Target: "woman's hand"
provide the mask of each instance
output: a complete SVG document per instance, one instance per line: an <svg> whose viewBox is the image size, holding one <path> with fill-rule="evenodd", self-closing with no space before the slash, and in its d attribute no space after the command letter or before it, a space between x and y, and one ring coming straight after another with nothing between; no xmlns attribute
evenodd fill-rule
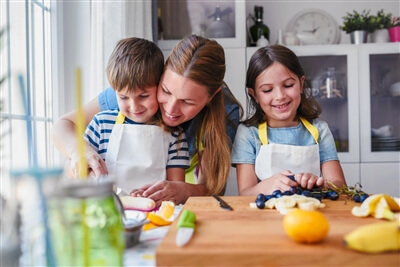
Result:
<svg viewBox="0 0 400 267"><path fill-rule="evenodd" d="M295 179L300 186L309 190L312 190L314 187L315 186L319 187L324 185L324 179L311 173L299 173L295 175Z"/></svg>
<svg viewBox="0 0 400 267"><path fill-rule="evenodd" d="M189 184L185 182L179 181L173 181L161 180L163 181L158 181L152 184L145 185L139 189L132 190L130 194L132 196L138 196L151 198L155 201L157 206L160 206L162 201L171 201L176 204L180 204L185 203L187 199L191 196L206 196L206 189L205 185L201 184Z"/></svg>

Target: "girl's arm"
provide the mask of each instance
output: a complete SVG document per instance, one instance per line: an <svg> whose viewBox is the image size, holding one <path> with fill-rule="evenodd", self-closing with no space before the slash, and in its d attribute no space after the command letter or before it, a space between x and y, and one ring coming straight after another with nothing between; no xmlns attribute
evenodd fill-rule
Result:
<svg viewBox="0 0 400 267"><path fill-rule="evenodd" d="M77 114L75 110L71 112L66 114L56 121L53 126L51 135L53 143L58 150L67 157L66 169L69 169L75 176L78 172L79 155L77 146L76 129L76 118ZM108 173L104 162L98 154L85 142L86 159L89 167L96 177ZM85 128L89 123L94 115L100 111L97 97L84 105L83 110L85 118Z"/></svg>
<svg viewBox="0 0 400 267"><path fill-rule="evenodd" d="M346 183L343 171L339 161L335 160L331 160L333 161L328 161L321 164L322 177L324 178L324 182L325 186L329 187L329 182L332 183L339 188L340 188L344 185L346 185Z"/></svg>
<svg viewBox="0 0 400 267"><path fill-rule="evenodd" d="M298 184L286 176L293 174L289 171L285 171L281 173L278 173L269 178L265 179L258 183L257 178L253 164L237 164L236 167L237 179L238 189L239 195L248 195L253 196L257 195L261 193L266 194L270 194L274 191L280 189L282 192L290 190L292 186L298 186Z"/></svg>

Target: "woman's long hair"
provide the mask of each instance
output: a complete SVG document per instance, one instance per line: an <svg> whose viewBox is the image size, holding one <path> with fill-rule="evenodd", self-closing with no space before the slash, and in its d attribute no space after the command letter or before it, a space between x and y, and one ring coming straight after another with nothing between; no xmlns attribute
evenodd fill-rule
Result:
<svg viewBox="0 0 400 267"><path fill-rule="evenodd" d="M199 159L200 173L205 182L208 194L223 194L230 171L231 159L230 140L226 132L226 116L222 86L226 86L223 80L225 75L225 56L223 48L216 41L207 39L196 35L190 35L182 40L174 49L167 60L166 67L176 73L204 86L208 89L207 93L212 99L196 116L193 120L196 136L196 154ZM204 150L200 151L200 146L204 146Z"/></svg>

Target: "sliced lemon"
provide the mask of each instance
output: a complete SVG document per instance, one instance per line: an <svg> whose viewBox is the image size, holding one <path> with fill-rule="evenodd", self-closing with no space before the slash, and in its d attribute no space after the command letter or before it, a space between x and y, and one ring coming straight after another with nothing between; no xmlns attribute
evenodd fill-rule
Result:
<svg viewBox="0 0 400 267"><path fill-rule="evenodd" d="M169 225L172 223L172 220L169 220L164 218L158 214L154 212L149 212L147 215L147 219L154 224L158 226L162 226Z"/></svg>
<svg viewBox="0 0 400 267"><path fill-rule="evenodd" d="M163 201L161 204L159 211L157 213L162 217L166 219L168 219L173 215L175 206L174 202L170 201Z"/></svg>

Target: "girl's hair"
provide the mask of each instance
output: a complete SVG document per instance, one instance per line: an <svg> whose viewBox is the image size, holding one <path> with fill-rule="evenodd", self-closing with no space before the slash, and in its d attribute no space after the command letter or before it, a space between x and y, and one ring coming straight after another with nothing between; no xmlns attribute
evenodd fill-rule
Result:
<svg viewBox="0 0 400 267"><path fill-rule="evenodd" d="M223 80L225 73L225 57L223 48L215 41L194 35L190 35L185 38L174 48L166 62L166 67L174 72L187 78L207 88L209 97L212 97L211 101L199 112L193 120L196 138L196 153L199 159L200 172L204 179L208 194L223 194L230 170L231 161L230 154L230 141L226 131L226 115L224 103L224 94L221 86L226 86ZM203 152L199 150L201 142L204 148Z"/></svg>
<svg viewBox="0 0 400 267"><path fill-rule="evenodd" d="M285 66L288 70L296 75L299 80L305 75L304 71L295 53L286 47L281 45L272 45L260 48L259 48L250 59L246 77L246 90L249 88L255 89L255 81L258 76L275 62L278 62ZM309 81L305 80L303 87L303 92L301 95L301 101L296 114L305 118L309 121L318 118L321 112L321 108L313 96ZM248 114L253 114L243 123L247 126L253 126L266 121L266 116L264 112L251 95L247 91Z"/></svg>

